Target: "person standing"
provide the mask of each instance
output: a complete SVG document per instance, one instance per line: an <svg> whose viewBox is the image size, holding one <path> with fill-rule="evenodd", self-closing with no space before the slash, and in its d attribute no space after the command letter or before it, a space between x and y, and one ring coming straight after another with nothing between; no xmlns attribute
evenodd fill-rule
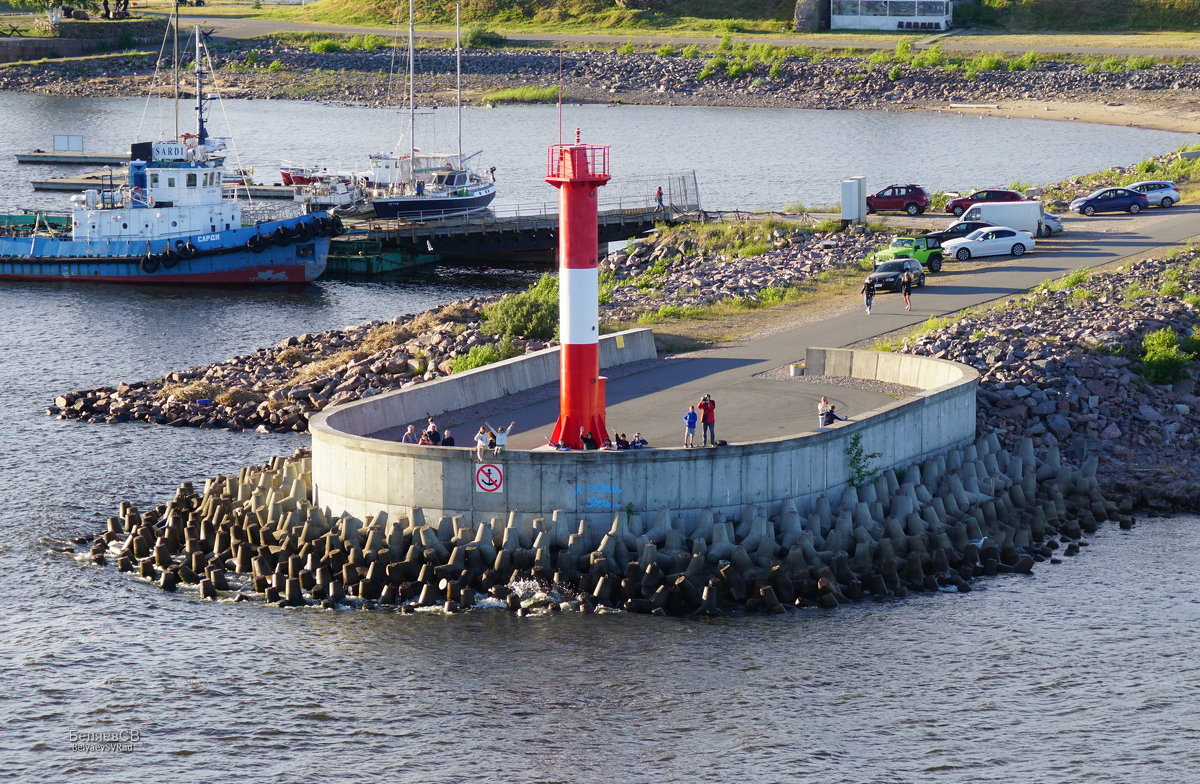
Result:
<svg viewBox="0 0 1200 784"><path fill-rule="evenodd" d="M455 447L455 441L449 428L442 435L440 445L446 447Z"/></svg>
<svg viewBox="0 0 1200 784"><path fill-rule="evenodd" d="M438 429L438 427L433 417L429 417L427 420L427 424L425 430L423 431L423 435L427 436L433 445L438 445L441 443L442 437Z"/></svg>
<svg viewBox="0 0 1200 784"><path fill-rule="evenodd" d="M660 185L656 190L655 194L656 206L656 212L665 211L663 191Z"/></svg>
<svg viewBox="0 0 1200 784"><path fill-rule="evenodd" d="M869 276L865 281L861 291L862 295L863 293L866 314L870 315L876 291L874 283Z"/></svg>
<svg viewBox="0 0 1200 784"><path fill-rule="evenodd" d="M822 396L818 403L818 426L820 427L824 426L824 418L827 411L832 407L826 395Z"/></svg>
<svg viewBox="0 0 1200 784"><path fill-rule="evenodd" d="M705 394L701 399L697 407L700 409L700 414L702 429L702 441L704 446L716 447L715 428L715 410L716 406L715 402L709 395Z"/></svg>
<svg viewBox="0 0 1200 784"><path fill-rule="evenodd" d="M901 291L905 304L905 311L911 310L912 277L910 272L905 271L901 277L900 281L901 287Z"/></svg>
<svg viewBox="0 0 1200 784"><path fill-rule="evenodd" d="M694 437L696 425L698 418L695 405L688 408L690 409L683 415L683 421L685 425L685 430L683 444L684 448L694 448Z"/></svg>
<svg viewBox="0 0 1200 784"><path fill-rule="evenodd" d="M401 439L401 443L412 444L417 444L419 439L415 430L415 426L410 424L407 428Z"/></svg>
<svg viewBox="0 0 1200 784"><path fill-rule="evenodd" d="M486 425L481 425L474 439L476 447L476 455L478 462L483 460L485 451L488 447L489 435L488 429Z"/></svg>

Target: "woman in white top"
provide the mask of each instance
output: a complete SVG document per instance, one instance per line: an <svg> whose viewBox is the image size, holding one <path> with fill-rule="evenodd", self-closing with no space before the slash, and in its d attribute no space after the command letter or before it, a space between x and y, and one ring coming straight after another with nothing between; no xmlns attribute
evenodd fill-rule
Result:
<svg viewBox="0 0 1200 784"><path fill-rule="evenodd" d="M831 408L831 404L826 396L822 396L818 403L818 426L823 427L826 412Z"/></svg>
<svg viewBox="0 0 1200 784"><path fill-rule="evenodd" d="M505 429L499 430L494 428L487 424L486 426L493 436L495 440L495 445L493 454L497 455L504 451L507 437L511 432L515 425L515 420Z"/></svg>
<svg viewBox="0 0 1200 784"><path fill-rule="evenodd" d="M481 425L474 439L476 446L476 452L477 460L482 461L488 445L489 435L487 425Z"/></svg>

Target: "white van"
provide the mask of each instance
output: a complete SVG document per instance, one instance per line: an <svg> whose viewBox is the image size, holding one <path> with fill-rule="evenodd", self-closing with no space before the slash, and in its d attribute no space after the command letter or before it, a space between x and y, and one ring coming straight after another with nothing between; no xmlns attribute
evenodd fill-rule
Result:
<svg viewBox="0 0 1200 784"><path fill-rule="evenodd" d="M1000 226L1004 226L1028 232L1035 237L1048 236L1049 232L1043 220L1043 209L1041 200L1012 202L978 203L970 207L960 218L964 221L981 221Z"/></svg>

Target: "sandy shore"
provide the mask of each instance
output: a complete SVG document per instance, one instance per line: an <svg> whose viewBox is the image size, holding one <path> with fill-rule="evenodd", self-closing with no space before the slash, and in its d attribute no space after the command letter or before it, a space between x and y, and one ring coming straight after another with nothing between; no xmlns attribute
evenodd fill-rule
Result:
<svg viewBox="0 0 1200 784"><path fill-rule="evenodd" d="M1003 101L975 106L956 104L950 105L942 104L922 106L921 110L966 114L1092 123L1200 134L1200 109L1191 101L1162 101L1098 102L1061 100L1052 102L1036 101Z"/></svg>

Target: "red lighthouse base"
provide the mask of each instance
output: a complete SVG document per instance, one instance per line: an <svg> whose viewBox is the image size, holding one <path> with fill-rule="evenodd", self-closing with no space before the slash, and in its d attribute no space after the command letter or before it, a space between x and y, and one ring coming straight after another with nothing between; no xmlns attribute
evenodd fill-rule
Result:
<svg viewBox="0 0 1200 784"><path fill-rule="evenodd" d="M599 376L599 358L598 343L586 344L566 344L561 347L560 370L561 377L560 404L560 415L550 438L555 442L576 449L583 449L582 434L590 432L599 445L607 438L605 415L606 379Z"/></svg>

